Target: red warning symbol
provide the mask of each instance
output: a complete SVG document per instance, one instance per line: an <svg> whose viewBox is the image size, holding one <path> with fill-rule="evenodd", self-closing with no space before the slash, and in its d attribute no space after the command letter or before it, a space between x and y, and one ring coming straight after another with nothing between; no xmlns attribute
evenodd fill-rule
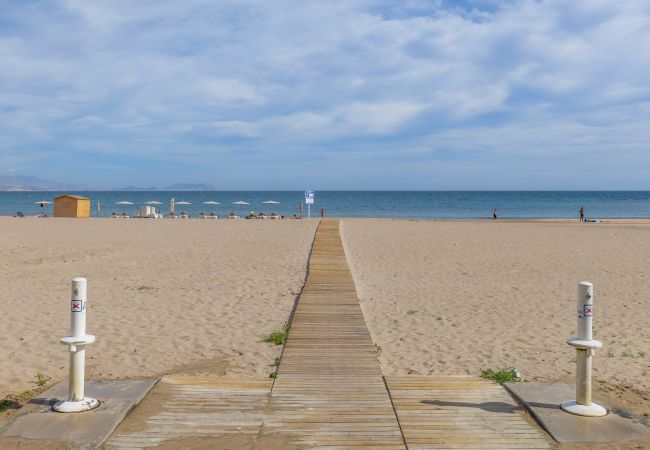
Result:
<svg viewBox="0 0 650 450"><path fill-rule="evenodd" d="M72 309L71 307L72 312L82 312L83 304L83 302L81 301L72 301L72 305L71 303Z"/></svg>
<svg viewBox="0 0 650 450"><path fill-rule="evenodd" d="M584 316L593 316L593 305L584 305Z"/></svg>

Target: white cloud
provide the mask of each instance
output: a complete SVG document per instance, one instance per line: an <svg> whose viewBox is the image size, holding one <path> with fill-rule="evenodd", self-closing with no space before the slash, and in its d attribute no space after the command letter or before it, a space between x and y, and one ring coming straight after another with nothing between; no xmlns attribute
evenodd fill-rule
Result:
<svg viewBox="0 0 650 450"><path fill-rule="evenodd" d="M199 83L199 94L203 94L216 101L221 102L244 102L259 103L263 101L263 97L257 93L253 86L248 83L235 79L226 79L214 78L205 80Z"/></svg>
<svg viewBox="0 0 650 450"><path fill-rule="evenodd" d="M396 131L410 120L414 118L428 106L416 103L401 101L387 101L379 103L368 103L356 102L339 106L334 109L334 115L339 120L350 130L350 134L363 134L367 133L376 134L389 134Z"/></svg>
<svg viewBox="0 0 650 450"><path fill-rule="evenodd" d="M598 157L591 163L605 169L608 156L645 160L650 89L650 4L642 0L573 2L559 1L480 1L465 9L453 2L361 0L305 1L220 0L188 0L184 2L141 0L136 8L127 0L59 0L47 4L15 2L4 10L0 55L0 152L21 151L22 170L29 173L30 161L43 161L43 148L52 154L52 172L71 154L86 154L90 160L112 153L146 158L149 166L167 167L173 151L184 152L185 159L205 168L217 158L231 157L233 166L241 155L255 154L284 161L309 148L337 167L342 163L332 154L368 156L373 151L419 164L424 157L433 165L440 151L446 151L450 166L477 165L475 158L535 158L545 154L557 167L575 162L587 148ZM390 160L382 170L391 171L395 162Z"/></svg>
<svg viewBox="0 0 650 450"><path fill-rule="evenodd" d="M257 136L257 129L253 124L242 121L215 121L210 124L219 134L224 135L247 137L253 137Z"/></svg>

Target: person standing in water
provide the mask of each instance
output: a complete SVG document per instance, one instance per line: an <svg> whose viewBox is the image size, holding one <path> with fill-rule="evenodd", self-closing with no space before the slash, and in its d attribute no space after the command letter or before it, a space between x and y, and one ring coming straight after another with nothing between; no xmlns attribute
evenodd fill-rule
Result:
<svg viewBox="0 0 650 450"><path fill-rule="evenodd" d="M493 220L496 220L497 218L496 208L494 209L493 210Z"/></svg>
<svg viewBox="0 0 650 450"><path fill-rule="evenodd" d="M585 208L581 207L579 212L580 216L580 222L584 222L584 209Z"/></svg>
<svg viewBox="0 0 650 450"><path fill-rule="evenodd" d="M325 214L325 210L321 208L320 212L321 218L323 218Z"/></svg>

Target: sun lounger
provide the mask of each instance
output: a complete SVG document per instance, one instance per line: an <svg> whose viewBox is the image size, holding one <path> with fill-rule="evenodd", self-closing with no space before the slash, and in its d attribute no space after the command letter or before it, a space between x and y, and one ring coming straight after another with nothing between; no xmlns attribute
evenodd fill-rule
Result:
<svg viewBox="0 0 650 450"><path fill-rule="evenodd" d="M230 214L229 212L228 219L239 219L239 216L237 215L233 212L231 212Z"/></svg>
<svg viewBox="0 0 650 450"><path fill-rule="evenodd" d="M202 219L207 219L207 216L205 212L201 210L199 218Z"/></svg>
<svg viewBox="0 0 650 450"><path fill-rule="evenodd" d="M272 212L268 217L270 218L268 219L280 219L280 217L276 212Z"/></svg>
<svg viewBox="0 0 650 450"><path fill-rule="evenodd" d="M218 216L217 215L213 210L208 216L208 219L217 219Z"/></svg>
<svg viewBox="0 0 650 450"><path fill-rule="evenodd" d="M124 212L119 216L122 218L129 218L131 217L127 214L129 213Z"/></svg>
<svg viewBox="0 0 650 450"><path fill-rule="evenodd" d="M119 217L117 213L118 212L113 211L111 214L112 219L113 218L117 218Z"/></svg>
<svg viewBox="0 0 650 450"><path fill-rule="evenodd" d="M188 219L190 216L184 211L182 212L181 212L179 217L181 218L179 219Z"/></svg>
<svg viewBox="0 0 650 450"><path fill-rule="evenodd" d="M172 219L176 219L177 217L177 216L174 212L170 212L169 214L169 218Z"/></svg>

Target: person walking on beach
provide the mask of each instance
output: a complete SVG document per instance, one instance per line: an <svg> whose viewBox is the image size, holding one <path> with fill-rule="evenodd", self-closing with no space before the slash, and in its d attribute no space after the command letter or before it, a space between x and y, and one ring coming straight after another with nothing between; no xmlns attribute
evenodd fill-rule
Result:
<svg viewBox="0 0 650 450"><path fill-rule="evenodd" d="M497 218L496 208L494 209L493 210L493 220L496 220Z"/></svg>
<svg viewBox="0 0 650 450"><path fill-rule="evenodd" d="M585 208L581 207L579 212L580 214L580 222L584 222L584 209Z"/></svg>
<svg viewBox="0 0 650 450"><path fill-rule="evenodd" d="M321 208L320 212L321 218L323 218L325 214L325 210Z"/></svg>

